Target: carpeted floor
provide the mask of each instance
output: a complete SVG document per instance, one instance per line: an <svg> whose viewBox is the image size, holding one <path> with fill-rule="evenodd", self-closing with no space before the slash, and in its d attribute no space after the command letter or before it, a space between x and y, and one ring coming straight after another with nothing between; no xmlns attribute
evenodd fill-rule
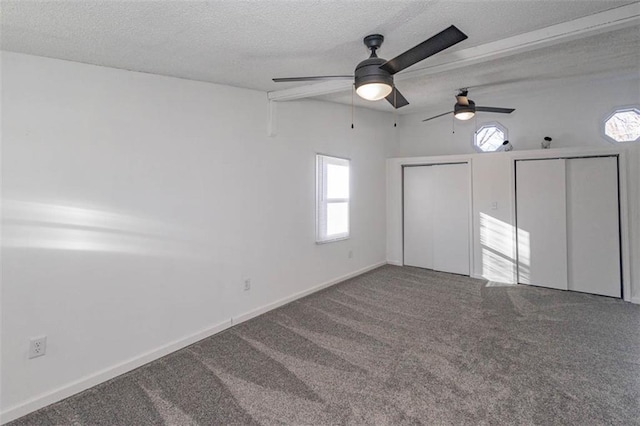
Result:
<svg viewBox="0 0 640 426"><path fill-rule="evenodd" d="M586 425L609 424L640 425L640 306L609 298L524 286L490 287L484 281L409 267L385 266L261 316L96 387L13 422L11 426L62 424L87 425L136 425L159 424L185 425L356 424L394 425L409 424L565 424Z"/></svg>

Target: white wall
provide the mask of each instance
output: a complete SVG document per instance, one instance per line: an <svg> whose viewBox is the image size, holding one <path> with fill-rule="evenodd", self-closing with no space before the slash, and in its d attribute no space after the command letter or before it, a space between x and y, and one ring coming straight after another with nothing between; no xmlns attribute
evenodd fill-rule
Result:
<svg viewBox="0 0 640 426"><path fill-rule="evenodd" d="M424 123L420 120L443 111L431 111L401 117L399 136L393 152L397 158L388 160L387 169L388 178L387 185L388 208L387 213L387 259L393 263L401 263L401 221L400 164L422 162L471 161L473 173L473 218L474 224L473 275L491 280L509 282L508 277L514 274L515 266L510 260L509 251L513 252L514 246L503 245L503 253L491 258L501 266L494 269L487 259L488 251L481 234L490 226L507 235L513 232L514 222L511 161L514 155L539 149L544 136L552 136L554 152L560 152L558 148L577 153L593 150L622 149L626 154L627 209L623 213L628 217L629 229L629 253L630 279L633 293L631 299L640 304L640 192L640 144L634 143L612 145L601 136L601 121L616 107L622 105L640 104L640 84L637 75L632 78L584 78L546 83L533 90L503 92L493 95L474 96L472 91L470 97L482 105L513 107L517 110L511 115L484 114L478 118L477 126L496 119L508 128L510 140L516 149L511 153L493 153L477 154L472 145L474 122L455 122L456 134L451 133L451 116ZM497 210L492 209L492 202L497 202ZM507 245L508 237L502 242Z"/></svg>
<svg viewBox="0 0 640 426"><path fill-rule="evenodd" d="M392 115L359 110L355 131L350 128L350 107L311 101L278 104L278 137L268 138L266 93L229 87L2 52L2 194L3 198L1 404L4 422L231 325L231 319L244 320L272 303L385 262L385 140L392 137ZM321 246L314 243L315 152L352 158L351 239ZM27 360L28 338L41 335L49 337L46 356ZM241 289L244 278L252 279L251 291Z"/></svg>

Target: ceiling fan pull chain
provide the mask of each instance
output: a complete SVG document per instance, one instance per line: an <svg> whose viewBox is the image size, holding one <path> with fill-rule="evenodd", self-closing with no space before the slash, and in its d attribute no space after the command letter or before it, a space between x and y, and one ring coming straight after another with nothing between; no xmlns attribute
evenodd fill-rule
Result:
<svg viewBox="0 0 640 426"><path fill-rule="evenodd" d="M356 86L352 85L351 108L351 119L352 123L351 124L351 128L354 129L354 95L355 87Z"/></svg>
<svg viewBox="0 0 640 426"><path fill-rule="evenodd" d="M455 134L455 118L456 117L452 116L452 134Z"/></svg>
<svg viewBox="0 0 640 426"><path fill-rule="evenodd" d="M397 94L397 90L395 90L395 86L393 91L394 99L394 128L398 127L397 126L397 100L396 96Z"/></svg>

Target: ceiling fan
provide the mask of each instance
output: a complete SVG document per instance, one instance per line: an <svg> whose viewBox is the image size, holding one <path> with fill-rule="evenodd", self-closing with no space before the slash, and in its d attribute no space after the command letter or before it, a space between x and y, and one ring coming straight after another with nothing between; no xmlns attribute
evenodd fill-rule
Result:
<svg viewBox="0 0 640 426"><path fill-rule="evenodd" d="M466 39L466 35L453 25L441 32L388 61L377 56L376 51L382 45L384 38L381 34L374 34L366 36L362 42L372 51L369 58L362 61L356 67L353 75L343 75L279 78L273 78L274 82L318 81L327 80L347 80L354 79L356 93L364 99L373 101L385 98L395 109L400 108L409 104L405 97L395 88L394 81L395 74L417 63Z"/></svg>
<svg viewBox="0 0 640 426"><path fill-rule="evenodd" d="M477 106L473 100L468 99L468 89L460 89L456 98L457 102L454 106L454 110L425 119L422 121L427 121L453 113L455 118L462 120L468 120L475 116L475 112L485 112L509 114L516 110L512 108Z"/></svg>

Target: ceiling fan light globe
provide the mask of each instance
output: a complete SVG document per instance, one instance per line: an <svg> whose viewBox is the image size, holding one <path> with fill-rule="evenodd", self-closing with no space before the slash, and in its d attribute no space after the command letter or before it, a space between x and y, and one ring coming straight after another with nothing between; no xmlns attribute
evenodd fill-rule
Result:
<svg viewBox="0 0 640 426"><path fill-rule="evenodd" d="M476 110L475 106L475 102L467 98L467 104L462 104L458 101L454 106L454 117L459 120L465 121L470 119L474 117Z"/></svg>
<svg viewBox="0 0 640 426"><path fill-rule="evenodd" d="M382 99L389 95L392 91L392 86L385 83L369 83L360 86L356 89L356 93L362 98L366 100L374 101Z"/></svg>
<svg viewBox="0 0 640 426"><path fill-rule="evenodd" d="M455 118L460 120L465 121L470 119L474 117L475 113L471 111L459 111L454 114Z"/></svg>

